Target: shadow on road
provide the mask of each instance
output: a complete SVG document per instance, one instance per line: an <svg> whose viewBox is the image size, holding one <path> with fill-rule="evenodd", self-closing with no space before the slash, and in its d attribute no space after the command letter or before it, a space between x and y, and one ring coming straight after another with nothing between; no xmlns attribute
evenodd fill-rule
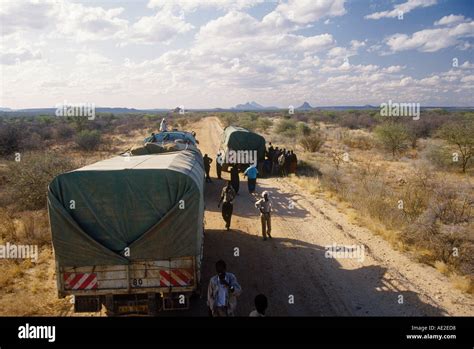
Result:
<svg viewBox="0 0 474 349"><path fill-rule="evenodd" d="M239 192L234 201L234 215L246 217L257 215L258 211L253 204L260 198L263 191L268 191L272 202L274 215L283 216L289 216L299 218L304 218L309 216L309 212L299 207L295 204L299 196L298 194L291 194L283 193L277 189L266 184L265 180L258 180L257 185L256 192L251 195L248 191L246 181L241 181ZM220 211L217 205L222 190L227 184L226 180L213 179L213 183L206 183L206 211L213 212Z"/></svg>
<svg viewBox="0 0 474 349"><path fill-rule="evenodd" d="M352 270L343 270L335 259L325 258L325 248L323 247L292 239L280 238L264 241L258 236L239 230L206 230L202 277L202 298L195 300L192 310L185 315L207 316L206 297L208 282L215 272L214 265L217 260L222 259L226 261L228 271L236 275L243 289L243 293L239 298L237 314L246 317L253 309L253 301L255 296L261 292L269 298L268 316L274 316L397 316L423 315L430 316L441 316L445 314L437 308L423 302L416 293L409 291L397 290L395 286L383 284L381 280L387 269L379 266L370 266ZM338 279L337 284L345 284L353 295L361 295L361 297L342 300L337 298L338 286L331 282ZM327 273L328 269L333 272L329 279ZM399 304L400 296L403 296L403 304ZM324 262L331 265L324 266Z"/></svg>

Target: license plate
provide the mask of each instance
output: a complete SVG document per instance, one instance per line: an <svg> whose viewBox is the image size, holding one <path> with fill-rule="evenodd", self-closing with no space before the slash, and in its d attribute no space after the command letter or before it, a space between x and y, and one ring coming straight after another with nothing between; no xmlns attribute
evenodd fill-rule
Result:
<svg viewBox="0 0 474 349"><path fill-rule="evenodd" d="M136 305L132 306L128 305L123 305L125 306L119 306L118 308L118 312L121 313L144 313L148 312L148 306L146 305Z"/></svg>

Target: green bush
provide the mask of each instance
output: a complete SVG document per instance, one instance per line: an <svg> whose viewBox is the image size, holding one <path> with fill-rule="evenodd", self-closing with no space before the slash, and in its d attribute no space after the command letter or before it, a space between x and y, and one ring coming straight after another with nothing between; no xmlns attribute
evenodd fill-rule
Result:
<svg viewBox="0 0 474 349"><path fill-rule="evenodd" d="M311 133L312 129L304 122L298 122L296 127L297 133L301 136L309 136Z"/></svg>
<svg viewBox="0 0 474 349"><path fill-rule="evenodd" d="M79 132L76 137L76 143L80 149L87 151L91 151L97 149L101 143L101 134L99 131L95 130L84 130L80 132Z"/></svg>
<svg viewBox="0 0 474 349"><path fill-rule="evenodd" d="M270 118L264 117L260 117L259 119L258 117L256 128L257 130L261 130L265 131L272 127L273 126L273 122Z"/></svg>
<svg viewBox="0 0 474 349"><path fill-rule="evenodd" d="M467 120L463 122L450 122L442 126L437 135L456 148L456 150L459 155L459 159L458 161L463 173L469 166L473 157L474 159L474 120Z"/></svg>
<svg viewBox="0 0 474 349"><path fill-rule="evenodd" d="M453 154L452 156L453 151L451 151L446 147L441 146L433 144L429 144L423 152L423 157L427 160L438 169L447 170L454 170L457 164L453 160Z"/></svg>
<svg viewBox="0 0 474 349"><path fill-rule="evenodd" d="M392 153L393 158L395 158L396 154L404 150L407 146L407 142L409 137L407 129L403 124L391 122L387 122L376 127L374 131L377 139L383 147Z"/></svg>
<svg viewBox="0 0 474 349"><path fill-rule="evenodd" d="M296 123L294 120L290 119L284 119L279 121L278 120L275 131L279 134L288 134L286 135L293 133L293 135L295 130L296 132Z"/></svg>

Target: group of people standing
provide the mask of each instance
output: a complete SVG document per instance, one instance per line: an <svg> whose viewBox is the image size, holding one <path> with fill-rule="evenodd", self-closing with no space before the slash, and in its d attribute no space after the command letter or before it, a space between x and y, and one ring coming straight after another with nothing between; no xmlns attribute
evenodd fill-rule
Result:
<svg viewBox="0 0 474 349"><path fill-rule="evenodd" d="M274 147L270 141L268 148L266 152L266 158L264 162L264 167L266 172L272 175L286 176L292 173L296 173L297 166L298 160L296 155L292 150L288 150L285 148L281 149L278 147Z"/></svg>

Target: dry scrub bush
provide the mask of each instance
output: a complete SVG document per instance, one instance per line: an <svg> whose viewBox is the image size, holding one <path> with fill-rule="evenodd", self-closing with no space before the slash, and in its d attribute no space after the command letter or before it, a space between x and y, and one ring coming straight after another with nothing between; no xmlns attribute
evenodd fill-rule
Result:
<svg viewBox="0 0 474 349"><path fill-rule="evenodd" d="M17 278L21 277L24 273L25 269L21 262L14 260L10 260L6 259L4 260L0 260L0 267L2 271L0 274L0 288L4 292L10 292L10 287L14 283Z"/></svg>
<svg viewBox="0 0 474 349"><path fill-rule="evenodd" d="M363 150L369 150L373 148L374 144L373 140L370 136L361 134L352 134L348 132L344 132L343 134L342 132L342 138L343 144L351 148L353 148Z"/></svg>
<svg viewBox="0 0 474 349"><path fill-rule="evenodd" d="M275 132L286 137L295 137L297 133L296 128L297 122L293 119L281 119L276 123Z"/></svg>
<svg viewBox="0 0 474 349"><path fill-rule="evenodd" d="M98 148L101 143L101 133L97 130L84 130L79 132L76 136L75 141L80 150L90 151L98 149Z"/></svg>
<svg viewBox="0 0 474 349"><path fill-rule="evenodd" d="M24 210L31 210L40 209L46 207L46 202L47 188L52 179L57 175L71 170L75 167L74 162L69 158L60 154L35 152L37 153L28 153L22 154L21 161L10 163L10 170L8 175L10 184L10 193L19 209Z"/></svg>
<svg viewBox="0 0 474 349"><path fill-rule="evenodd" d="M6 123L2 122L0 125L0 155L4 156L9 155L20 150L21 148L21 133L22 135L21 129L18 124Z"/></svg>
<svg viewBox="0 0 474 349"><path fill-rule="evenodd" d="M472 189L467 185L450 186L442 182L436 182L429 196L429 203L423 212L404 229L402 236L409 244L416 247L420 250L427 249L433 253L425 256L425 262L433 264L437 261L441 261L453 269L467 275L474 275L474 237L473 206Z"/></svg>
<svg viewBox="0 0 474 349"><path fill-rule="evenodd" d="M14 221L14 217L12 212L4 208L0 208L0 222L2 222L2 224L0 224L0 240L3 241L15 241L16 239L16 229Z"/></svg>
<svg viewBox="0 0 474 349"><path fill-rule="evenodd" d="M49 244L51 240L50 236L49 225L49 221L45 209L40 211L33 211L23 212L17 222L16 231L16 235L19 240L23 244L27 244L42 245Z"/></svg>
<svg viewBox="0 0 474 349"><path fill-rule="evenodd" d="M319 133L314 133L310 135L302 137L299 141L299 143L303 148L306 151L311 152L315 152L320 150L325 141L322 135L318 132Z"/></svg>

